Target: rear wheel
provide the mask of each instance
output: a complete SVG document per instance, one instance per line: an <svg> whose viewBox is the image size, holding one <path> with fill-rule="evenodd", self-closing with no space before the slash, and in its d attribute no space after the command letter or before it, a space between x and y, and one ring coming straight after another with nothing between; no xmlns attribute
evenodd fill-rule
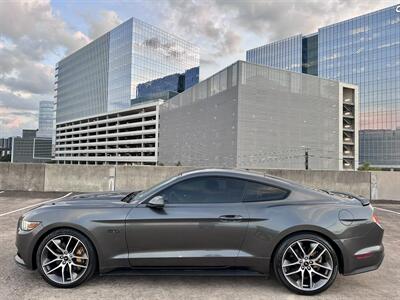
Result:
<svg viewBox="0 0 400 300"><path fill-rule="evenodd" d="M96 264L97 260L95 251L91 242L83 235L75 230L67 229L61 229L52 232L47 236L43 240L40 244L36 256L36 260L39 272L44 279L50 284L56 287L68 288L77 286L92 277L96 268Z"/></svg>
<svg viewBox="0 0 400 300"><path fill-rule="evenodd" d="M313 234L299 234L286 239L280 246L274 258L274 270L277 278L289 289L299 294L308 295L312 295L317 294L327 289L334 281L338 272L338 261L336 253L329 243L323 238Z"/></svg>

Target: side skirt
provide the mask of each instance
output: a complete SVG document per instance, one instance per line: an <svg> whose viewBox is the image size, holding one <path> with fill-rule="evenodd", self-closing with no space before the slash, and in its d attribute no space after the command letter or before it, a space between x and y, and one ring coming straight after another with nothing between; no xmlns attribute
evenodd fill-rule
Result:
<svg viewBox="0 0 400 300"><path fill-rule="evenodd" d="M169 269L163 268L164 269L148 268L138 268L134 269L128 268L114 270L106 273L101 273L100 276L247 276L265 277L269 278L267 274L259 273L254 271L243 269L226 268L216 269L187 269L189 268L179 269L173 268Z"/></svg>

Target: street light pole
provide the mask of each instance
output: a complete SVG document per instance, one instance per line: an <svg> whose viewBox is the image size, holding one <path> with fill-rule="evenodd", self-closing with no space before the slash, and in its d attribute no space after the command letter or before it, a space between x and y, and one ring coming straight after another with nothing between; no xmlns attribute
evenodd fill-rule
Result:
<svg viewBox="0 0 400 300"><path fill-rule="evenodd" d="M309 168L309 157L308 148L305 148L305 170L308 170Z"/></svg>
<svg viewBox="0 0 400 300"><path fill-rule="evenodd" d="M309 170L309 148L304 145L300 147L305 150L304 154L304 162L305 170Z"/></svg>

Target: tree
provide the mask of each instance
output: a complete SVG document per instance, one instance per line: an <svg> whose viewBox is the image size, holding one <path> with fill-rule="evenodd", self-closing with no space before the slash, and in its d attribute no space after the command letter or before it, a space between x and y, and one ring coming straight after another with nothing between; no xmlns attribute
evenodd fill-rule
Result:
<svg viewBox="0 0 400 300"><path fill-rule="evenodd" d="M372 167L371 167L369 162L365 162L357 169L360 171L377 171L381 170L380 168Z"/></svg>

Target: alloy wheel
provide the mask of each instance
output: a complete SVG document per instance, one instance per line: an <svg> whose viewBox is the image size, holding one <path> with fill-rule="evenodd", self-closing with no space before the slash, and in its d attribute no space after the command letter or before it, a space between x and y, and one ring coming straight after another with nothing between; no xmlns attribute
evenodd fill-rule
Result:
<svg viewBox="0 0 400 300"><path fill-rule="evenodd" d="M333 273L334 267L332 256L327 248L321 243L315 240L309 239L302 239L294 242L287 247L282 257L282 265L281 265L283 274L289 283L294 286L294 287L303 291L313 291L321 288L327 284Z"/></svg>
<svg viewBox="0 0 400 300"><path fill-rule="evenodd" d="M59 235L48 241L44 247L41 254L41 266L44 273L50 280L59 284L70 284L80 279L86 272L89 265L89 257L87 249L83 242L75 236L69 235Z"/></svg>

